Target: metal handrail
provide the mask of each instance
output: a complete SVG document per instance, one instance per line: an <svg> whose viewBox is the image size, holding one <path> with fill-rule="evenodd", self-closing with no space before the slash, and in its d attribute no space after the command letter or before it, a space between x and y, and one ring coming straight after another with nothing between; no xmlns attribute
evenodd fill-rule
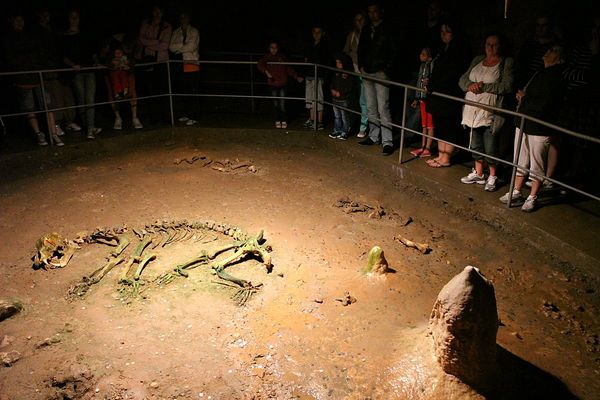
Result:
<svg viewBox="0 0 600 400"><path fill-rule="evenodd" d="M138 97L134 100L142 100L165 97L169 97L171 126L174 126L174 114L173 97L205 97L228 98L246 98L251 99L254 112L254 99L271 99L272 96L254 95L254 76L252 66L256 65L257 61L179 60L167 60L163 61L135 64L133 68L167 63L168 93ZM184 63L234 65L251 65L251 95L186 94L180 93L173 93L170 63ZM519 112L488 105L484 105L457 97L437 92L427 92L428 96L435 96L495 112L512 116L520 119L520 127L518 135L522 137L525 120L529 120L567 135L593 143L600 144L600 139L564 128ZM402 163L402 156L404 145L404 135L406 131L420 136L424 133L406 127L407 94L409 90L420 92L426 91L415 86L345 70L344 73L385 85L403 88L403 109L401 126L390 121L391 127L400 129L401 133L399 155L399 163ZM44 88L43 74L47 73L91 71L108 69L104 64L90 67L47 69L42 70L24 71L0 72L0 77L33 74L39 75L41 88ZM14 113L0 115L0 119L8 117L45 113L47 121L50 112L68 109L73 109L125 102L129 102L133 99L125 99L56 108L48 108L44 97L44 110L39 111ZM510 194L513 190L517 168L532 174L532 171L513 162L491 156L439 138L434 138L434 140L452 145L457 148L482 156L513 167L510 185ZM290 62L273 62L269 64L312 67L315 81L319 82L319 68L335 72L340 69L325 65L313 63L288 61ZM600 197L584 191L554 179L544 176L544 179L595 200L600 201ZM334 104L318 98L318 86L315 84L313 104L314 114L314 129L317 130L317 104L329 105L334 106ZM303 97L281 97L286 100L306 100ZM339 107L349 112L360 115L358 111L343 107ZM519 154L521 140L519 140L515 154ZM251 59L254 54L247 53ZM379 118L376 122L382 122Z"/></svg>

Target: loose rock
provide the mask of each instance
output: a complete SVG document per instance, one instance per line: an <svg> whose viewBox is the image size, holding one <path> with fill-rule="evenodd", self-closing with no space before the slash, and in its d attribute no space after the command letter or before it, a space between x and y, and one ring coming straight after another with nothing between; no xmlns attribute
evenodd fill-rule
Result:
<svg viewBox="0 0 600 400"><path fill-rule="evenodd" d="M23 307L19 302L16 302L4 300L0 300L0 321L2 321L13 316L21 311Z"/></svg>
<svg viewBox="0 0 600 400"><path fill-rule="evenodd" d="M7 352L1 352L0 355L0 362L6 367L10 367L17 361L21 358L21 354L18 351L14 350L13 351Z"/></svg>

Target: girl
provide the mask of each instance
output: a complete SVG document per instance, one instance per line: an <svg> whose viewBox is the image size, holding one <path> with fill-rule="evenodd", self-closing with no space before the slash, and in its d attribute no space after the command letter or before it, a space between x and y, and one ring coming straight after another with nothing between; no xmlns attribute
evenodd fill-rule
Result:
<svg viewBox="0 0 600 400"><path fill-rule="evenodd" d="M269 64L276 62L278 63L287 61L286 57L279 52L279 43L273 40L269 45L269 52L258 62L257 67L267 78L267 82L271 89L271 94L274 98L275 122L275 128L287 129L287 120L285 106L286 87L288 83L288 77L292 77L299 82L303 82L303 78L298 76L295 70L289 66L281 64Z"/></svg>
<svg viewBox="0 0 600 400"><path fill-rule="evenodd" d="M432 140L434 136L433 132L434 128L433 122L431 114L427 112L425 99L427 94L424 92L417 91L415 96L416 98L413 103L413 109L418 103L421 111L421 121L423 132L421 148L413 150L410 153L416 157L426 158L431 156L431 150ZM421 51L419 58L421 62L417 80L417 87L426 90L427 88L433 65L431 51L429 47L425 47Z"/></svg>

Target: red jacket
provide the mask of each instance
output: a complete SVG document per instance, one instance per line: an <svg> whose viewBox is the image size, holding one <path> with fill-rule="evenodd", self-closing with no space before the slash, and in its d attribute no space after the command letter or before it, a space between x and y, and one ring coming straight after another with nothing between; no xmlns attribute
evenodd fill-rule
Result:
<svg viewBox="0 0 600 400"><path fill-rule="evenodd" d="M284 62L288 61L286 57L280 54L273 55L269 52L257 63L257 68L265 75L267 70L273 77L268 79L268 85L275 87L283 87L287 85L288 81L288 77L298 78L296 71L290 66L278 64L274 65L273 64L269 65L270 62Z"/></svg>

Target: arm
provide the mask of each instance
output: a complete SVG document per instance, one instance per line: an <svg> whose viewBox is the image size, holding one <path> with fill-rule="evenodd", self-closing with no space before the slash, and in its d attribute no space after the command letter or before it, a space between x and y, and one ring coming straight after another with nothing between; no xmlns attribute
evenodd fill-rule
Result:
<svg viewBox="0 0 600 400"><path fill-rule="evenodd" d="M158 40L156 38L152 37L149 36L149 31L151 27L151 26L148 22L144 21L140 27L139 38L140 43L145 47L146 47L152 50L156 50L155 49L154 47L158 44Z"/></svg>
<svg viewBox="0 0 600 400"><path fill-rule="evenodd" d="M267 70L267 65L268 59L267 61L268 56L266 55L260 59L257 64L257 67L260 72L264 74L266 74Z"/></svg>
<svg viewBox="0 0 600 400"><path fill-rule="evenodd" d="M180 29L177 29L173 34L170 41L169 50L172 52L177 54L182 52L183 44L183 36Z"/></svg>
<svg viewBox="0 0 600 400"><path fill-rule="evenodd" d="M465 92L469 91L469 86L477 82L472 82L469 78L471 72L474 67L482 61L484 57L482 56L478 56L473 59L469 67L466 72L464 72L460 78L458 83L461 90Z"/></svg>
<svg viewBox="0 0 600 400"><path fill-rule="evenodd" d="M351 43L351 38L353 34L353 32L351 32L347 35L343 51L344 53L348 55L350 55L351 51L350 47Z"/></svg>
<svg viewBox="0 0 600 400"><path fill-rule="evenodd" d="M501 78L499 82L491 83L483 83L482 89L484 92L497 94L500 95L505 95L510 93L513 91L514 75L514 61L511 57L504 58L504 66L502 71L500 71L501 75Z"/></svg>
<svg viewBox="0 0 600 400"><path fill-rule="evenodd" d="M187 36L187 41L184 43L182 43L182 48L181 46L180 50L181 53L197 51L199 46L199 37L198 30L194 28L191 28Z"/></svg>
<svg viewBox="0 0 600 400"><path fill-rule="evenodd" d="M170 24L166 24L161 32L159 36L158 43L155 50L159 51L163 51L168 50L170 41L172 34L172 28Z"/></svg>

